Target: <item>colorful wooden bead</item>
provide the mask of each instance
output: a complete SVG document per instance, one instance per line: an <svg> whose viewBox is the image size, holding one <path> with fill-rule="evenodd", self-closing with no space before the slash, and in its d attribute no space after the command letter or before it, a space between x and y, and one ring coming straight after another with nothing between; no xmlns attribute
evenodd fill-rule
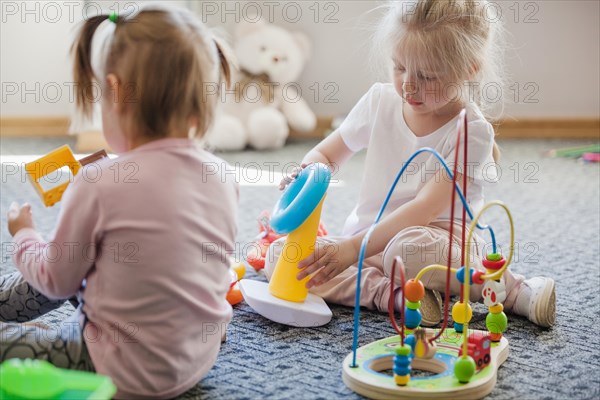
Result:
<svg viewBox="0 0 600 400"><path fill-rule="evenodd" d="M400 386L404 386L408 384L410 380L410 375L401 376L395 375L394 378L396 384Z"/></svg>
<svg viewBox="0 0 600 400"><path fill-rule="evenodd" d="M419 301L415 302L407 300L406 301L406 307L410 308L408 309L416 310L420 308L421 306L421 302Z"/></svg>
<svg viewBox="0 0 600 400"><path fill-rule="evenodd" d="M414 329L418 327L420 325L422 318L421 312L417 309L418 310L414 310L409 308L405 308L405 326L410 329Z"/></svg>
<svg viewBox="0 0 600 400"><path fill-rule="evenodd" d="M411 348L413 352L416 344L416 339L414 335L415 334L407 334L404 339L404 343L409 345Z"/></svg>
<svg viewBox="0 0 600 400"><path fill-rule="evenodd" d="M488 270L492 271L496 271L500 269L504 266L505 262L505 260L501 255L494 253L487 256L486 259L482 260L482 263L484 267Z"/></svg>
<svg viewBox="0 0 600 400"><path fill-rule="evenodd" d="M484 279L480 278L486 273L483 271L476 271L472 276L472 280L474 284L478 284L480 285L485 283Z"/></svg>
<svg viewBox="0 0 600 400"><path fill-rule="evenodd" d="M452 309L452 317L455 322L462 324L464 324L470 321L472 317L472 307L467 303L456 302ZM464 318L466 313L466 319Z"/></svg>
<svg viewBox="0 0 600 400"><path fill-rule="evenodd" d="M503 312L494 314L490 312L486 317L486 326L490 333L501 333L505 331L507 327L508 322L506 314Z"/></svg>
<svg viewBox="0 0 600 400"><path fill-rule="evenodd" d="M403 356L408 356L411 354L412 350L411 346L405 342L403 346L396 347L395 350L396 355Z"/></svg>
<svg viewBox="0 0 600 400"><path fill-rule="evenodd" d="M419 301L424 298L425 294L425 289L421 281L416 281L413 279L411 279L406 282L404 286L405 298L411 302L415 302Z"/></svg>
<svg viewBox="0 0 600 400"><path fill-rule="evenodd" d="M497 314L503 312L504 306L503 308L503 304L499 303L489 307L489 312L493 314Z"/></svg>
<svg viewBox="0 0 600 400"><path fill-rule="evenodd" d="M405 385L409 382L411 369L410 365L412 360L411 361L411 356L412 348L408 344L404 344L404 345L396 348L395 351L396 354L393 359L393 364L394 380L397 385Z"/></svg>
<svg viewBox="0 0 600 400"><path fill-rule="evenodd" d="M464 266L460 268L459 268L457 272L456 273L456 277L458 281L462 284L464 284L465 272L465 268ZM470 268L470 284L473 284L473 279L474 269L472 268Z"/></svg>
<svg viewBox="0 0 600 400"><path fill-rule="evenodd" d="M463 324L462 324L455 322L454 324L454 328L456 332L461 333L463 332L463 326L464 328Z"/></svg>
<svg viewBox="0 0 600 400"><path fill-rule="evenodd" d="M456 361L454 369L454 373L460 383L468 383L474 374L476 369L476 364L472 357L468 356L462 356Z"/></svg>

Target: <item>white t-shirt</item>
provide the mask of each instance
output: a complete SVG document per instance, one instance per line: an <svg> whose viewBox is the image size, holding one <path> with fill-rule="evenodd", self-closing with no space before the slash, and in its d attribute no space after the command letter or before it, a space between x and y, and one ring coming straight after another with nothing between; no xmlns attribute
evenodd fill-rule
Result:
<svg viewBox="0 0 600 400"><path fill-rule="evenodd" d="M446 124L430 134L422 137L416 136L407 125L403 116L403 101L392 84L376 83L358 102L338 129L346 145L354 152L367 148L364 174L357 205L346 220L342 235L353 235L369 227L375 219L398 173L414 152L423 147L428 147L437 151L453 171L456 142L458 115ZM498 170L492 156L494 132L491 124L487 122L477 106L471 105L467 106L468 127L468 154L467 175L471 180L467 194L467 201L475 216L484 204L483 185L495 183L498 179ZM442 166L438 159L431 153L425 151L412 160L393 192L383 217L415 198L417 194ZM457 194L456 201L455 217L460 218L462 214L460 198ZM449 206L435 221L450 220L450 206ZM461 144L459 151L458 171L463 172L463 149ZM447 203L450 204L450 193L448 193Z"/></svg>

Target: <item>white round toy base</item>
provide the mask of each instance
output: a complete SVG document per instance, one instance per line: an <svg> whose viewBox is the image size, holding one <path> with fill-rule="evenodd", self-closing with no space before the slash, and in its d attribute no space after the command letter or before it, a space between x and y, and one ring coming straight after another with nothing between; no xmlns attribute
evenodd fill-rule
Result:
<svg viewBox="0 0 600 400"><path fill-rule="evenodd" d="M264 317L278 323L298 327L313 327L325 325L332 319L332 313L323 299L313 294L309 293L306 299L303 303L292 302L280 299L270 294L268 287L268 283L246 279L242 279L239 283L244 299L251 308Z"/></svg>

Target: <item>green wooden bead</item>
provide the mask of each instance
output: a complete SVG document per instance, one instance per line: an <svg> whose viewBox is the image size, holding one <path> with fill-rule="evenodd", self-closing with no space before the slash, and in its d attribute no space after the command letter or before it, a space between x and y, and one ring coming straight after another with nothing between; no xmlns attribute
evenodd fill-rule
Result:
<svg viewBox="0 0 600 400"><path fill-rule="evenodd" d="M404 346L400 346L395 349L396 354L402 356L407 356L411 354L412 348L407 344L402 345Z"/></svg>
<svg viewBox="0 0 600 400"><path fill-rule="evenodd" d="M502 255L498 253L491 253L486 256L487 260L492 261L498 261L502 259Z"/></svg>
<svg viewBox="0 0 600 400"><path fill-rule="evenodd" d="M501 312L496 314L489 313L486 318L486 325L488 330L493 333L502 333L506 331L508 321L505 312Z"/></svg>
<svg viewBox="0 0 600 400"><path fill-rule="evenodd" d="M408 307L410 309L415 310L420 309L421 305L421 301L414 302L407 300L406 301L406 307Z"/></svg>
<svg viewBox="0 0 600 400"><path fill-rule="evenodd" d="M458 380L462 383L466 383L470 381L475 372L476 364L472 357L468 356L464 357L461 357L456 361L454 369L454 373Z"/></svg>

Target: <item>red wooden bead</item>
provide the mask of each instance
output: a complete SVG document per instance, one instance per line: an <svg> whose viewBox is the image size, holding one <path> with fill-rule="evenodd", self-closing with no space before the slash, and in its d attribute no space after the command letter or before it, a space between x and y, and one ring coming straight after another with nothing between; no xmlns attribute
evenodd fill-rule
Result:
<svg viewBox="0 0 600 400"><path fill-rule="evenodd" d="M486 273L483 271L476 271L473 275L472 279L474 284L484 284L484 280L480 278Z"/></svg>
<svg viewBox="0 0 600 400"><path fill-rule="evenodd" d="M497 261L493 261L486 259L483 260L482 263L485 268L491 270L498 270L502 268L505 263L505 259L502 257L501 259Z"/></svg>

